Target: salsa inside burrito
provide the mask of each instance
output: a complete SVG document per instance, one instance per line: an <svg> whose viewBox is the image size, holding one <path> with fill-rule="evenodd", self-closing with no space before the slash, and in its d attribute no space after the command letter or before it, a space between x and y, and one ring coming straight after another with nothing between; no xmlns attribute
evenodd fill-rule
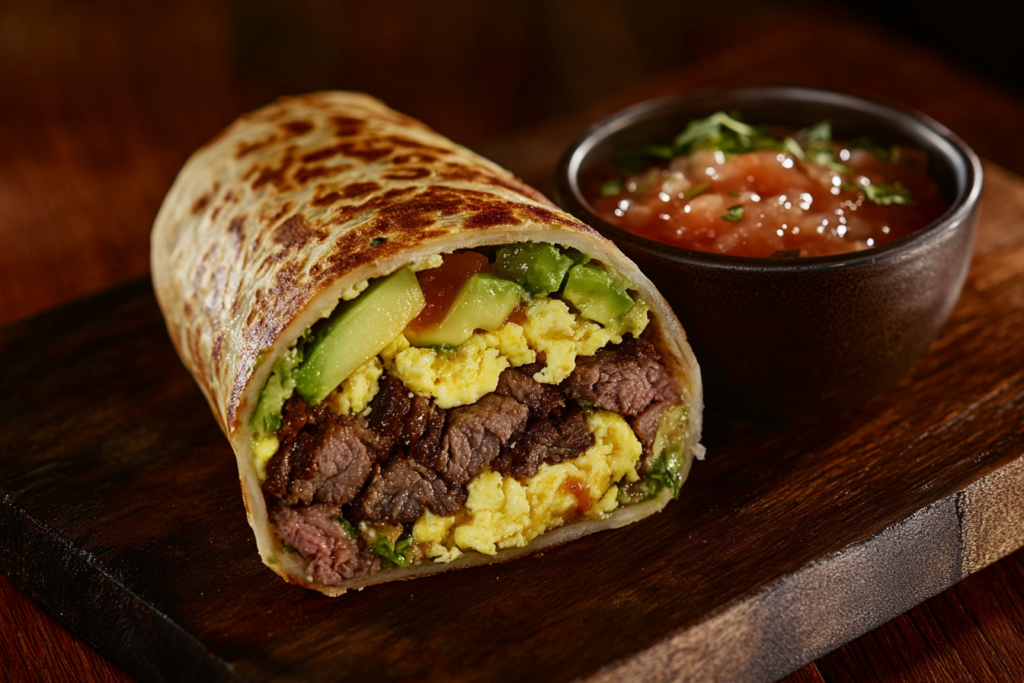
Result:
<svg viewBox="0 0 1024 683"><path fill-rule="evenodd" d="M334 596L355 587L514 557L603 529L623 526L658 511L677 495L694 457L699 457L702 399L699 370L678 321L654 287L614 245L497 166L364 94L328 92L279 100L238 120L189 159L162 205L151 236L154 288L175 347L201 388L236 455L248 518L264 563L287 580Z"/></svg>

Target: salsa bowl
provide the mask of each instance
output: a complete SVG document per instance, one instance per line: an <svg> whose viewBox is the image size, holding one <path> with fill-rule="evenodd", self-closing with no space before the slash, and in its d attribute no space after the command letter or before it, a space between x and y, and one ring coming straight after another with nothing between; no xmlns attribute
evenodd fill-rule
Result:
<svg viewBox="0 0 1024 683"><path fill-rule="evenodd" d="M636 104L596 124L564 154L557 171L556 199L565 209L607 236L632 258L667 298L686 330L703 372L708 407L760 420L787 421L827 415L855 407L897 384L920 360L959 297L969 265L977 223L983 169L977 156L956 134L924 114L836 92L789 86L739 88ZM803 129L828 119L836 140L867 136L879 145L905 145L924 152L929 173L950 206L927 226L889 243L845 254L792 258L759 258L698 251L650 239L621 229L598 215L591 190L621 152L674 139L691 122L720 112L736 113L743 121Z"/></svg>

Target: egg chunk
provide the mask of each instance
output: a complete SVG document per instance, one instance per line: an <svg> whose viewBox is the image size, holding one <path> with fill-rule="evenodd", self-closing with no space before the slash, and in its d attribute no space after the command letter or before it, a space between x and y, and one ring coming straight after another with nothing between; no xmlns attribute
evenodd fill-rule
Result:
<svg viewBox="0 0 1024 683"><path fill-rule="evenodd" d="M638 336L645 328L648 322L647 307L639 300L632 306L622 327L613 331L570 311L568 304L556 299L541 298L533 300L528 306L523 330L530 348L545 354L546 367L532 378L541 383L558 384L570 375L575 368L575 357L592 355L608 343L621 343L623 334L628 333Z"/></svg>
<svg viewBox="0 0 1024 683"><path fill-rule="evenodd" d="M536 353L529 347L521 326L514 323L507 323L495 332L477 332L455 349L444 350L412 347L402 335L382 351L381 356L389 373L397 378L411 391L433 398L439 407L447 409L476 402L485 395L494 391L501 373L504 369L530 363L536 360Z"/></svg>
<svg viewBox="0 0 1024 683"><path fill-rule="evenodd" d="M623 416L601 410L587 411L588 427L595 439L594 445L576 459L552 465L543 463L534 477L523 481L486 469L469 482L467 502L463 511L450 517L440 517L428 511L415 522L412 533L414 542L421 545L425 556L439 562L449 562L467 549L494 556L500 548L522 547L538 536L579 516L597 519L605 517L617 507L618 481L633 482L640 480L636 470L643 448Z"/></svg>
<svg viewBox="0 0 1024 683"><path fill-rule="evenodd" d="M439 407L446 409L474 403L496 388L499 376L504 369L534 362L542 352L546 366L532 377L540 383L557 384L573 373L576 357L591 355L609 343L621 343L623 334L630 333L637 337L648 323L647 307L639 301L633 306L620 328L612 331L571 311L565 303L557 299L537 298L527 304L523 325L510 322L493 332L477 332L456 349L413 348L402 334L380 353L385 369L413 392L433 398Z"/></svg>

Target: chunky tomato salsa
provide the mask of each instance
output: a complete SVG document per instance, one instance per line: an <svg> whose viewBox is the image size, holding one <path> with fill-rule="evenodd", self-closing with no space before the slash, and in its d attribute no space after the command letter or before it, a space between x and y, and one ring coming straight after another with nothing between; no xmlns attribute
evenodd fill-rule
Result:
<svg viewBox="0 0 1024 683"><path fill-rule="evenodd" d="M926 155L920 150L899 146L884 148L863 137L847 142L833 141L829 121L794 132L745 123L722 112L691 123L672 143L627 151L617 156L618 174L595 185L591 202L600 216L612 224L640 236L694 250L750 257L804 257L845 253L881 245L925 227L943 213L950 203L940 195L937 182L926 174Z"/></svg>

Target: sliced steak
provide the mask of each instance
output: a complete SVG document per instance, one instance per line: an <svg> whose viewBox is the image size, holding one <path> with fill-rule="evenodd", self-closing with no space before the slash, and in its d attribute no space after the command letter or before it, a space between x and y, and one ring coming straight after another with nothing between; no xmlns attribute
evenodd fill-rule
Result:
<svg viewBox="0 0 1024 683"><path fill-rule="evenodd" d="M295 440L284 444L268 463L264 492L279 499L287 506L316 503L346 504L354 500L366 481L372 466L371 452L356 433L365 430L359 417L347 419L349 424L328 416L322 423L304 429Z"/></svg>
<svg viewBox="0 0 1024 683"><path fill-rule="evenodd" d="M525 431L502 447L499 457L491 462L492 469L520 480L534 476L542 463L554 464L575 457L593 445L595 440L589 430L585 416L579 406L573 406L559 416L546 417L530 421Z"/></svg>
<svg viewBox="0 0 1024 683"><path fill-rule="evenodd" d="M626 416L637 416L654 401L663 400L673 401L679 399L679 392L675 382L660 362L660 355L653 345L643 339L632 339L616 346L602 349L592 356L577 358L575 370L562 384L567 398L576 400Z"/></svg>
<svg viewBox="0 0 1024 683"><path fill-rule="evenodd" d="M649 459L652 453L654 442L662 413L671 404L667 401L658 401L651 404L637 416L629 420L631 427L643 446L643 453L641 461L638 467L638 472L647 471L649 464Z"/></svg>
<svg viewBox="0 0 1024 683"><path fill-rule="evenodd" d="M426 442L418 448L419 459L426 461L434 459L439 446L445 419L445 412L426 397L413 395L398 379L387 375L380 383L379 391L371 403L368 423L380 444L379 451L383 460L398 447L407 450L417 445L426 436Z"/></svg>
<svg viewBox="0 0 1024 683"><path fill-rule="evenodd" d="M498 455L502 446L526 427L529 411L528 407L512 398L492 393L485 396L474 404L455 408L449 411L439 459L438 471L449 484L459 486L466 484Z"/></svg>
<svg viewBox="0 0 1024 683"><path fill-rule="evenodd" d="M312 418L310 411L303 399L296 394L287 400L282 409L282 425L276 434L281 443L293 441Z"/></svg>
<svg viewBox="0 0 1024 683"><path fill-rule="evenodd" d="M440 408L430 400L417 396L412 403L409 420L423 426L422 431L412 443L409 449L410 456L435 471L439 469L443 463L441 444L447 417L446 411Z"/></svg>
<svg viewBox="0 0 1024 683"><path fill-rule="evenodd" d="M288 508L276 507L271 510L270 519L282 543L292 548L307 561L307 572L317 583L330 586L379 571L380 560L371 550L359 548L357 542L351 538L335 520L341 510L335 505L321 504Z"/></svg>
<svg viewBox="0 0 1024 683"><path fill-rule="evenodd" d="M554 411L562 408L565 404L565 400L560 390L555 386L539 383L533 379L533 374L539 371L532 366L523 366L523 368L507 368L501 373L494 393L504 396L508 396L529 407L531 419L535 419L545 417Z"/></svg>
<svg viewBox="0 0 1024 683"><path fill-rule="evenodd" d="M353 513L361 519L402 523L418 520L426 507L439 516L452 515L462 507L466 499L465 487L450 485L438 476L436 472L420 463L408 458L400 458L393 461L384 468L377 467L368 487L354 506Z"/></svg>

